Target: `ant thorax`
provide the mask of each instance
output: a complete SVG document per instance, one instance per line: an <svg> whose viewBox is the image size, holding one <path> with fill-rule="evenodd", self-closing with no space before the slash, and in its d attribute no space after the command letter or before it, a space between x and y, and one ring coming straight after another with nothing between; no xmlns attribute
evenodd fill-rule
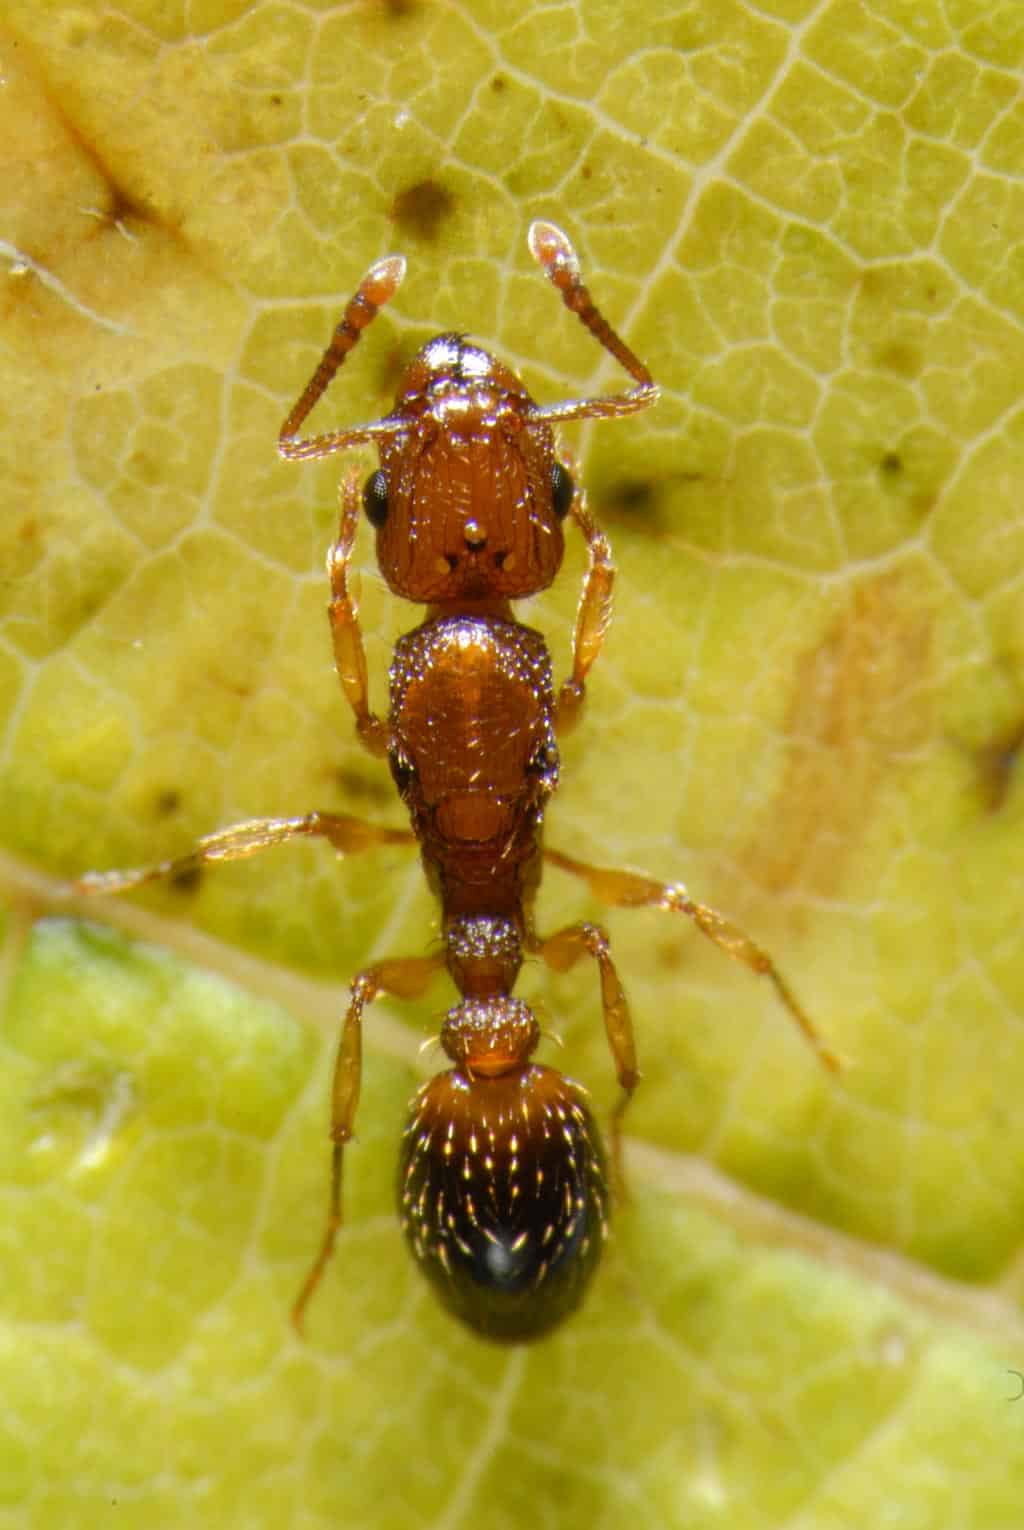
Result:
<svg viewBox="0 0 1024 1530"><path fill-rule="evenodd" d="M523 866L536 858L543 808L558 782L558 753L553 724L555 705L550 656L541 634L512 620L459 615L430 620L399 640L391 667L390 758L393 775L407 805L424 858L440 879L443 914L500 914L521 907Z"/></svg>

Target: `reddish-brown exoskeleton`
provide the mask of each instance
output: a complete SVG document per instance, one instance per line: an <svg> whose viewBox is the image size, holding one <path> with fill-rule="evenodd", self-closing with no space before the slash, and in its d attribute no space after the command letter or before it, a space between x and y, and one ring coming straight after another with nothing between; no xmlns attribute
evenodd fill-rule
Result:
<svg viewBox="0 0 1024 1530"><path fill-rule="evenodd" d="M639 1078L629 1011L602 928L586 921L540 937L530 914L544 861L582 878L604 903L683 912L724 951L771 979L782 1001L828 1065L834 1063L768 956L729 920L692 900L683 887L632 873L598 869L541 846L543 812L558 782L558 736L575 721L610 618L613 571L609 549L557 455L551 425L567 419L619 417L646 408L658 395L650 373L596 310L567 237L551 224L536 222L528 246L567 305L636 382L627 393L540 406L502 363L458 334L439 335L420 350L401 379L394 410L381 420L300 440L297 433L363 331L396 290L406 269L400 256L380 261L365 275L316 371L282 427L278 448L288 460L317 458L373 441L382 463L360 493L357 476L344 479L339 537L328 558L332 595L329 611L338 675L366 748L385 757L411 816L412 834L329 813L247 822L203 839L190 856L144 871L90 874L78 885L89 892L115 892L211 862L239 858L299 836L320 836L345 855L384 844L416 842L441 908L441 950L435 956L381 960L355 977L339 1043L332 1093L330 1200L322 1246L294 1307L297 1326L331 1256L341 1222L342 1155L353 1129L360 1088L362 1010L378 996L417 997L440 966L446 967L461 997L444 1019L440 1040L453 1066L424 1085L414 1099L402 1147L398 1194L402 1224L416 1257L450 1311L486 1337L516 1342L544 1334L578 1305L599 1258L607 1223L608 1193L601 1139L582 1091L555 1069L532 1060L540 1035L536 1017L512 992L525 954L536 954L562 972L587 955L597 964L604 1023L622 1094L612 1122L613 1162L618 1163L621 1117ZM376 531L377 563L394 594L427 605L426 620L398 642L390 670L390 713L382 720L370 710L363 642L348 577L361 502ZM581 532L590 555L576 622L571 674L556 693L546 641L514 618L510 602L547 588L561 567L565 518Z"/></svg>

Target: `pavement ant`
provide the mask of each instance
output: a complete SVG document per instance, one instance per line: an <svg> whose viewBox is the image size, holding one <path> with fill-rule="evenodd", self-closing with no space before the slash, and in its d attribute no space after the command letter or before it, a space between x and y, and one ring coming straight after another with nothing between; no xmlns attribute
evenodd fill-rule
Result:
<svg viewBox="0 0 1024 1530"><path fill-rule="evenodd" d="M651 406L659 394L651 374L596 309L568 238L550 222L532 224L528 248L571 311L634 380L628 392L538 406L512 371L460 334L441 334L422 347L402 376L393 410L378 421L301 439L299 429L370 322L394 295L406 271L403 257L381 259L364 276L314 373L280 429L279 451L288 460L316 459L373 441L381 462L360 491L358 474L343 479L339 536L329 554L330 620L338 676L365 748L386 760L411 817L411 833L332 813L246 822L202 838L190 855L143 871L90 873L76 885L81 892L113 893L306 836L323 837L343 856L388 844L418 844L428 880L441 902L441 943L437 955L378 961L354 977L333 1074L329 1208L322 1243L292 1311L298 1328L333 1252L342 1217L342 1158L354 1125L360 1089L363 1010L378 997L417 998L440 968L446 967L461 997L442 1022L440 1041L453 1066L423 1085L412 1102L401 1148L398 1195L402 1226L416 1259L451 1312L481 1336L514 1343L546 1334L577 1307L598 1263L608 1223L608 1174L601 1138L582 1090L556 1069L531 1060L541 1036L536 1016L512 991L526 954L563 973L585 956L597 965L605 1029L621 1091L612 1119L612 1168L619 1171L622 1117L639 1079L630 1012L602 928L588 921L538 936L531 911L544 862L580 878L607 906L656 908L687 915L720 949L767 978L826 1066L836 1066L768 955L724 916L692 900L682 885L589 865L542 846L542 819L559 777L558 737L575 723L610 619L614 571L609 547L557 453L552 426L567 420L619 418ZM390 708L386 720L370 710L363 641L348 573L361 507L375 530L378 565L393 594L427 605L425 620L398 641L390 669ZM556 693L544 637L515 619L510 603L549 587L561 567L566 519L581 533L589 553L574 633L571 674Z"/></svg>

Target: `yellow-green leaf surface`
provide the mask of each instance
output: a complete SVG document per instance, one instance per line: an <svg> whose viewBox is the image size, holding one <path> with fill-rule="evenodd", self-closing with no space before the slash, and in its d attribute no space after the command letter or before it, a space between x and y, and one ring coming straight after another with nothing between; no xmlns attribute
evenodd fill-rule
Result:
<svg viewBox="0 0 1024 1530"><path fill-rule="evenodd" d="M1024 784L1017 759L1024 733L1024 263L1024 21L1008 0L671 0L541 3L8 0L0 12L0 249L4 257L0 665L4 1010L0 1046L0 1530L60 1527L726 1527L730 1530L1017 1530L1024 1500L1022 1233L1024 1226ZM644 1081L629 1117L630 1199L584 1311L532 1350L491 1349L445 1319L406 1256L392 1206L394 1160L407 1097L438 1055L418 1051L451 998L441 982L423 1005L371 1011L358 1143L347 1156L348 1226L300 1343L286 1319L323 1225L329 1059L348 977L375 956L425 952L437 930L416 858L395 849L340 862L318 845L287 848L130 901L68 902L61 880L84 869L149 863L243 817L329 808L403 822L386 770L359 751L332 666L323 605L339 463L279 464L275 434L362 270L392 248L409 256L408 281L354 356L315 421L371 419L387 409L399 365L431 332L466 329L517 366L544 401L620 383L528 258L523 236L537 215L568 227L598 298L663 384L655 413L591 427L573 442L621 568L617 613L546 829L566 852L685 881L770 949L846 1068L827 1076L765 983L666 914L601 911L555 872L541 893L540 924L603 916L635 1010ZM603 1112L615 1098L592 970L557 979L531 967L520 985ZM367 537L358 551L370 667L379 705L393 637L418 619L382 589ZM564 667L584 555L575 545L557 586L529 609Z"/></svg>

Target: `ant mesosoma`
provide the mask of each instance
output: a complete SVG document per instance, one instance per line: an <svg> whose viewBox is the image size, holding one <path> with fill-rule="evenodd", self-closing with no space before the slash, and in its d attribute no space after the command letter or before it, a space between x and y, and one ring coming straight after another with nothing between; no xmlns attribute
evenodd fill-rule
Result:
<svg viewBox="0 0 1024 1530"><path fill-rule="evenodd" d="M582 281L575 251L559 228L536 221L529 231L529 249L568 307L636 382L628 392L537 406L514 372L459 334L442 334L425 345L403 373L393 411L378 421L300 440L299 429L366 328L397 290L406 268L402 257L381 259L365 274L316 370L282 426L278 450L289 460L317 459L370 441L378 444L381 464L359 492L358 474L342 481L339 537L329 554L330 616L337 670L362 742L373 755L385 756L412 821L411 834L333 813L250 821L205 837L190 855L142 871L91 873L77 884L82 891L112 893L306 836L323 837L343 855L382 845L418 843L429 882L441 901L441 949L434 956L381 960L355 976L341 1034L332 1087L330 1199L323 1242L292 1311L298 1327L333 1251L341 1220L342 1156L353 1130L360 1088L363 1010L378 997L418 998L439 968L446 967L461 997L442 1023L440 1041L453 1066L424 1085L413 1100L401 1150L398 1194L402 1226L416 1258L450 1310L479 1334L505 1342L532 1339L550 1330L578 1305L599 1260L607 1222L607 1174L601 1139L582 1090L555 1069L531 1060L541 1036L536 1016L512 991L525 955L538 955L555 971L566 971L585 955L597 963L605 1028L621 1091L612 1120L612 1164L618 1170L622 1116L639 1079L629 1008L601 927L581 921L543 938L533 928L532 907L544 861L580 878L609 906L657 908L685 914L726 953L769 977L780 999L828 1066L835 1064L767 954L721 914L693 901L682 886L585 864L541 845L543 811L559 780L557 737L575 723L610 617L614 571L608 546L557 454L551 426L567 419L623 417L652 405L659 393L648 370L605 321ZM370 711L363 641L348 576L361 505L375 529L379 569L394 594L427 605L426 620L398 641L390 670L390 710L385 720ZM589 559L577 615L571 674L555 695L549 651L541 634L514 619L510 602L546 589L560 569L567 516L583 535Z"/></svg>

